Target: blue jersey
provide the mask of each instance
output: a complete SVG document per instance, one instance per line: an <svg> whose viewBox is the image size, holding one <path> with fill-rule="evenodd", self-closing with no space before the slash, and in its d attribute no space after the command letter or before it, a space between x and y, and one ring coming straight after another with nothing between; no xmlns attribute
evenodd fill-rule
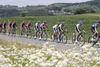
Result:
<svg viewBox="0 0 100 67"><path fill-rule="evenodd" d="M92 25L92 29L96 29L96 28L100 27L100 25L98 26L97 27L97 23L96 23Z"/></svg>

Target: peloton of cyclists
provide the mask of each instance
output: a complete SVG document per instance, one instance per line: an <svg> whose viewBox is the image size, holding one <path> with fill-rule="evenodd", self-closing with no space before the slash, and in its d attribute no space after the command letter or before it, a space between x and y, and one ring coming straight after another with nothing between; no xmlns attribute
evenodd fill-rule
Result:
<svg viewBox="0 0 100 67"><path fill-rule="evenodd" d="M95 39L94 36L96 36L96 38L99 33L97 30L98 27L100 27L100 20L98 20L97 23L93 24L91 28L92 33L93 31L92 39L90 40L94 40Z"/></svg>

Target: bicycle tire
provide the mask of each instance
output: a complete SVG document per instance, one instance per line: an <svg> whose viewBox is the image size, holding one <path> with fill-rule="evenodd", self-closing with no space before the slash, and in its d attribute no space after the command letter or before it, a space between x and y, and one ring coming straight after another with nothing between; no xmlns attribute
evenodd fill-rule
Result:
<svg viewBox="0 0 100 67"><path fill-rule="evenodd" d="M46 32L43 32L42 35L43 41L46 41L47 40L47 36Z"/></svg>
<svg viewBox="0 0 100 67"><path fill-rule="evenodd" d="M76 35L72 36L72 44L74 44L76 39L75 36Z"/></svg>
<svg viewBox="0 0 100 67"><path fill-rule="evenodd" d="M85 40L84 36L81 35L81 36L78 41L79 43L79 45L83 46L85 44Z"/></svg>
<svg viewBox="0 0 100 67"><path fill-rule="evenodd" d="M66 44L68 39L69 38L65 35L63 35L62 38L62 43Z"/></svg>

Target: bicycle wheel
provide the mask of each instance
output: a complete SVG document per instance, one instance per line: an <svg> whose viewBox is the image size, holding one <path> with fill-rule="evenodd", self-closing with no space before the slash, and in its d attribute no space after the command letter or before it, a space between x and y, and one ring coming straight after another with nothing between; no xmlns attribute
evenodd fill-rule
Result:
<svg viewBox="0 0 100 67"><path fill-rule="evenodd" d="M62 43L66 44L68 39L66 35L64 34L62 37Z"/></svg>
<svg viewBox="0 0 100 67"><path fill-rule="evenodd" d="M81 38L80 36L78 40L79 44L79 45L83 46L85 44L85 40L84 36L81 35Z"/></svg>
<svg viewBox="0 0 100 67"><path fill-rule="evenodd" d="M72 44L74 44L76 39L74 38L76 38L75 35L72 37Z"/></svg>
<svg viewBox="0 0 100 67"><path fill-rule="evenodd" d="M99 39L97 39L97 40L93 42L92 47L98 43Z"/></svg>
<svg viewBox="0 0 100 67"><path fill-rule="evenodd" d="M53 34L51 34L51 41L55 42L54 41L55 39Z"/></svg>
<svg viewBox="0 0 100 67"><path fill-rule="evenodd" d="M47 39L47 34L44 32L43 31L42 36L43 40L46 41Z"/></svg>
<svg viewBox="0 0 100 67"><path fill-rule="evenodd" d="M91 40L92 36L91 35L88 39L88 43L92 43L95 42Z"/></svg>

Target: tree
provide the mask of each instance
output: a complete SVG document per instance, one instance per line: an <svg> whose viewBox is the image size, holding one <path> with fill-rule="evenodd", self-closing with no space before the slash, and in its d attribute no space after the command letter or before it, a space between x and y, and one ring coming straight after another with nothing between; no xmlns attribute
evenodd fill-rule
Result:
<svg viewBox="0 0 100 67"><path fill-rule="evenodd" d="M24 17L27 15L25 13L21 13L21 16Z"/></svg>
<svg viewBox="0 0 100 67"><path fill-rule="evenodd" d="M79 9L75 11L75 14L82 14L86 13L86 10L84 9Z"/></svg>
<svg viewBox="0 0 100 67"><path fill-rule="evenodd" d="M90 9L90 13L96 13L96 11L92 9L91 11Z"/></svg>

